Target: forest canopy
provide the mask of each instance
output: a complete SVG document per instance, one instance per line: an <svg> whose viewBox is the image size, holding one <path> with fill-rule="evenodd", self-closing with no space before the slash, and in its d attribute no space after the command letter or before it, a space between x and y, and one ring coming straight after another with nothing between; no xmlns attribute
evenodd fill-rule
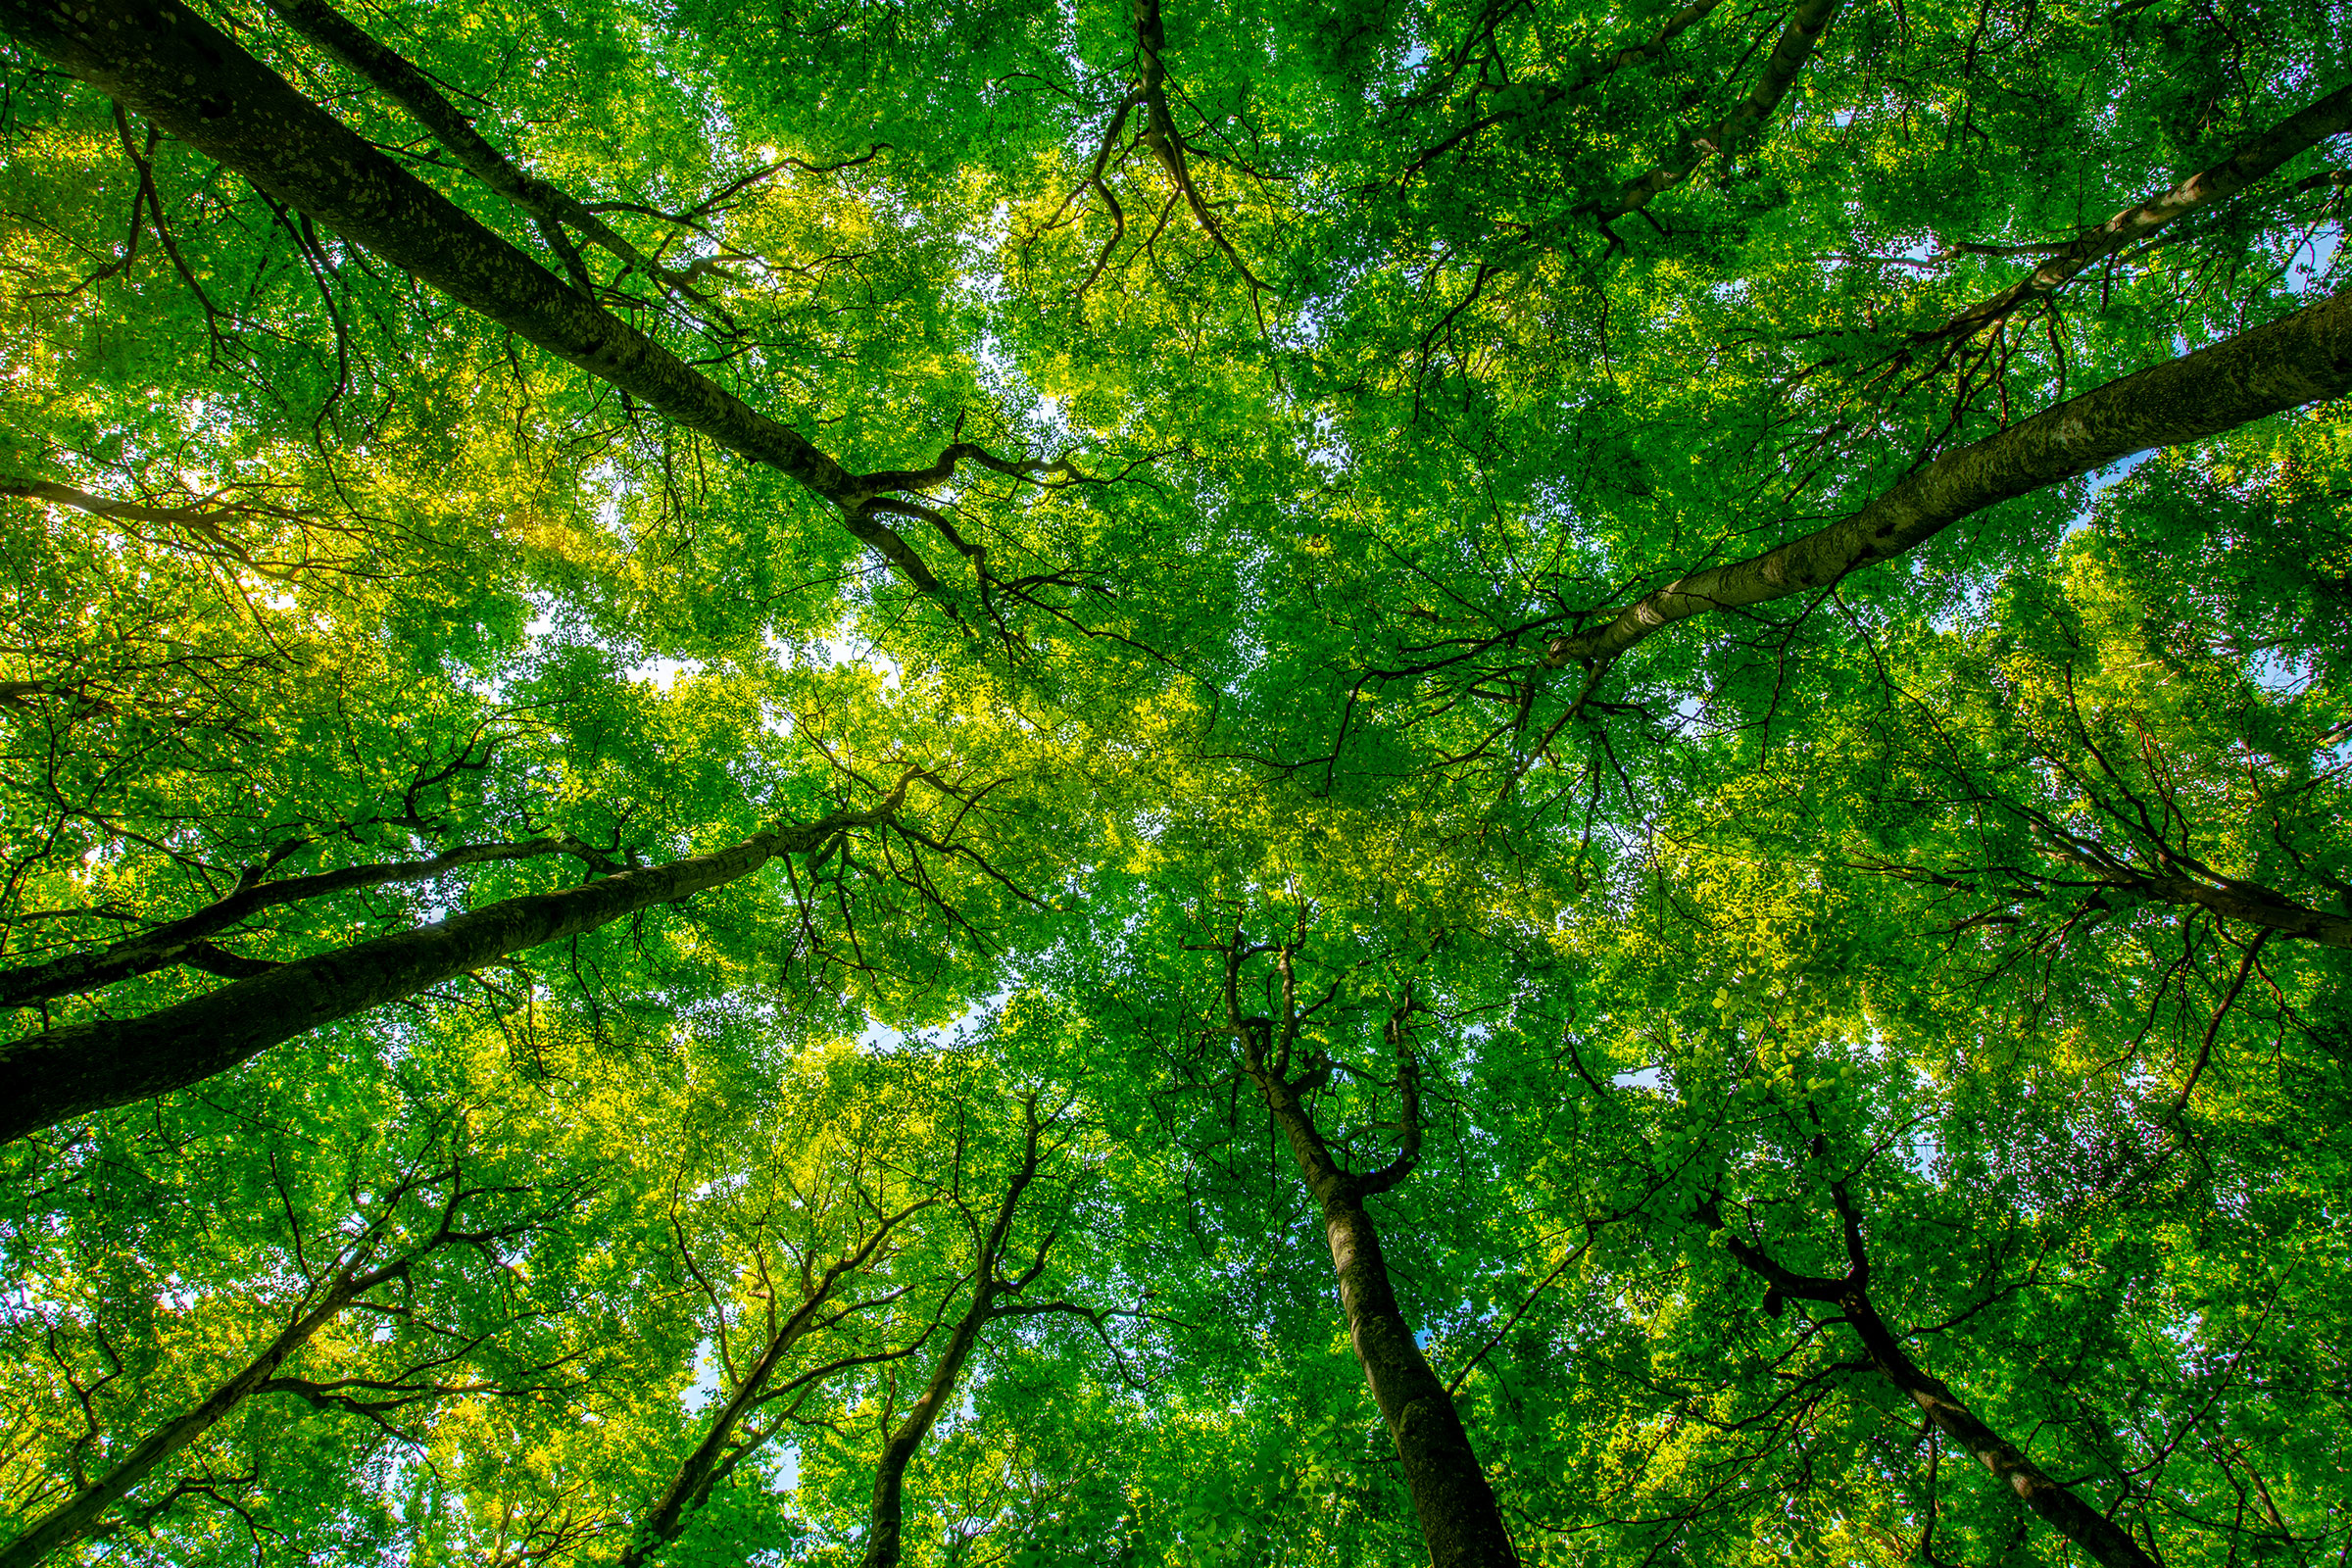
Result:
<svg viewBox="0 0 2352 1568"><path fill-rule="evenodd" d="M2319 1567L2352 1552L2352 13L2323 0L0 0L0 1564L941 1567L1260 1564Z"/></svg>

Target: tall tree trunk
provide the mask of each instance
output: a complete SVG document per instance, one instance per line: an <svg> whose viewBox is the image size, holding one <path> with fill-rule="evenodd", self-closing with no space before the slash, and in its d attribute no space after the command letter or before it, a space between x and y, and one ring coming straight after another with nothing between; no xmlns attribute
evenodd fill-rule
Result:
<svg viewBox="0 0 2352 1568"><path fill-rule="evenodd" d="M1418 1159L1418 1067L1401 1032L1403 1007L1389 1025L1398 1066L1404 1147L1396 1159L1375 1173L1347 1172L1321 1136L1290 1071L1298 1025L1288 949L1279 949L1285 1017L1279 1029L1266 1019L1243 1016L1239 991L1240 964L1251 954L1237 931L1226 949L1225 998L1229 1026L1242 1042L1243 1063L1283 1135L1321 1213L1352 1347L1397 1451L1434 1568L1517 1568L1519 1559L1494 1494L1450 1396L1428 1362L1395 1294L1379 1236L1364 1200L1401 1182Z"/></svg>
<svg viewBox="0 0 2352 1568"><path fill-rule="evenodd" d="M571 365L584 369L731 451L775 467L841 510L846 528L891 561L918 589L935 594L941 585L915 552L868 510L877 487L861 481L800 433L763 415L563 281L320 109L196 13L173 0L0 0L0 24L35 52L329 228Z"/></svg>
<svg viewBox="0 0 2352 1568"><path fill-rule="evenodd" d="M1958 1443L2037 1515L2106 1568L2158 1568L2154 1559L2123 1529L2057 1482L1959 1402L1948 1386L1917 1365L1902 1349L1898 1339L1859 1291L1840 1302L1847 1323L1855 1330L1879 1373L1913 1401L1936 1428Z"/></svg>
<svg viewBox="0 0 2352 1568"><path fill-rule="evenodd" d="M2209 882L2168 870L2144 871L2118 857L2090 855L2060 845L2072 858L2108 878L2108 885L2139 897L2197 908L2289 938L2299 938L2336 949L2352 949L2352 919L2296 903L2267 887L2210 873Z"/></svg>
<svg viewBox="0 0 2352 1568"><path fill-rule="evenodd" d="M1553 668L1580 662L1602 667L1663 626L1702 613L1744 608L1829 587L1854 569L1898 557L1978 511L2145 451L2198 440L2265 416L2352 391L2352 289L2248 332L2095 388L1983 440L1944 454L1854 514L1829 526L1747 560L1695 571L1655 591L1602 625L1552 642L1544 661Z"/></svg>
<svg viewBox="0 0 2352 1568"><path fill-rule="evenodd" d="M197 1405L153 1432L97 1482L92 1483L0 1551L0 1568L28 1568L84 1537L105 1511L130 1492L158 1466L192 1444L273 1375L279 1366L366 1292L405 1273L414 1261L414 1254L373 1270L345 1272L319 1303L289 1326L259 1355Z"/></svg>
<svg viewBox="0 0 2352 1568"><path fill-rule="evenodd" d="M676 278L567 193L517 169L475 130L414 64L367 34L322 0L263 0L268 9L338 59L406 111L483 184L529 213L586 289L578 254L564 233L564 225L575 228L627 265L659 282L675 286Z"/></svg>
<svg viewBox="0 0 2352 1568"><path fill-rule="evenodd" d="M417 862L364 864L268 883L254 877L204 908L94 951L70 954L0 972L0 1010L97 990L124 979L184 963L219 973L206 962L234 956L212 948L208 939L266 909L327 895L405 882L428 881L471 865L563 854L590 854L587 847L569 839L543 840L465 846ZM257 973L273 966L250 959L245 973Z"/></svg>
<svg viewBox="0 0 2352 1568"><path fill-rule="evenodd" d="M515 953L598 928L621 917L738 880L780 854L811 852L839 831L879 822L896 812L908 782L905 779L872 810L835 812L813 824L770 830L715 853L613 875L575 889L508 899L438 923L295 960L136 1018L72 1024L0 1046L0 1143L70 1118L192 1085L324 1023L405 998Z"/></svg>
<svg viewBox="0 0 2352 1568"><path fill-rule="evenodd" d="M1922 342L1974 334L2035 299L2047 296L2096 263L2146 237L2181 217L2231 198L2302 151L2352 128L2352 86L2345 86L2317 101L2240 147L2231 157L2155 196L2116 214L2044 258L2026 278L1961 312L1938 328L1915 335Z"/></svg>
<svg viewBox="0 0 2352 1568"><path fill-rule="evenodd" d="M1019 1295L1044 1267L1045 1250L1041 1247L1037 1265L1016 1281L1002 1280L999 1269L1022 1195L1038 1173L1041 1130L1034 1098L1026 1102L1026 1124L1022 1161L978 1248L973 1299L952 1332L922 1395L886 1441L878 1464L863 1568L897 1568L903 1552L904 1481L909 1464L950 1401L965 1364L987 1323L999 1314L1000 1298Z"/></svg>
<svg viewBox="0 0 2352 1568"><path fill-rule="evenodd" d="M1348 1181L1316 1183L1310 1175L1308 1183L1318 1199L1352 1345L1398 1453L1434 1568L1510 1568L1519 1561L1492 1490L1451 1398L1425 1358L1396 1298L1374 1222Z"/></svg>
<svg viewBox="0 0 2352 1568"><path fill-rule="evenodd" d="M904 1485L907 1468L954 1395L963 1369L985 1326L993 1316L997 1289L993 1257L984 1262L972 1301L956 1325L924 1389L911 1409L887 1438L878 1461L862 1568L897 1568L903 1553Z"/></svg>
<svg viewBox="0 0 2352 1568"><path fill-rule="evenodd" d="M2043 1471L1961 1403L1948 1386L1920 1367L1901 1348L1900 1339L1877 1312L1867 1296L1870 1273L1858 1213L1842 1182L1830 1184L1839 1212L1851 1268L1843 1279L1803 1276L1790 1271L1726 1226L1714 1201L1702 1204L1696 1217L1723 1235L1736 1260L1767 1281L1780 1296L1834 1304L1861 1340L1875 1369L1914 1403L1936 1429L1957 1442L2045 1522L2106 1568L2159 1568L2156 1562L2129 1534ZM1816 1140L1817 1157L1826 1157L1826 1142Z"/></svg>
<svg viewBox="0 0 2352 1568"><path fill-rule="evenodd" d="M1771 116L1795 81L1836 14L1841 0L1802 0L1791 13L1752 90L1717 124L1689 136L1674 162L1651 171L1623 186L1616 200L1592 210L1603 225L1642 210L1658 195L1689 177L1711 156L1718 156L1728 168L1746 139Z"/></svg>
<svg viewBox="0 0 2352 1568"><path fill-rule="evenodd" d="M723 1469L731 1438L764 1391L779 1361L805 1335L817 1308L828 1298L834 1276L829 1274L823 1287L808 1297L772 1338L741 1384L721 1406L705 1437L687 1456L644 1517L634 1538L618 1558L618 1568L639 1568L653 1553L682 1533L688 1514L705 1499Z"/></svg>
<svg viewBox="0 0 2352 1568"><path fill-rule="evenodd" d="M901 1221L934 1201L929 1200L882 1218L853 1252L835 1261L812 1283L805 1283L803 1301L771 1335L761 1354L712 1419L709 1430L646 1511L634 1536L617 1560L617 1568L638 1568L684 1530L689 1516L743 1455L728 1451L745 1417L761 1401L784 1355L811 1331L817 1312L829 1301L843 1279L864 1267Z"/></svg>

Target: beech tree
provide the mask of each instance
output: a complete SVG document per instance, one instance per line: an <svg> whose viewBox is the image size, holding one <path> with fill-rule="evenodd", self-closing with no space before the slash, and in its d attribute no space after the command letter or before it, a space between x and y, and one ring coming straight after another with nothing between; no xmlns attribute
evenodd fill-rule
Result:
<svg viewBox="0 0 2352 1568"><path fill-rule="evenodd" d="M680 0L453 8L396 0L0 0L0 1556L11 1562L908 1563L2337 1563L2352 1544L2345 1410L2352 713L2352 309L2341 249L2352 58L2337 11L2306 0L1325 5Z"/></svg>

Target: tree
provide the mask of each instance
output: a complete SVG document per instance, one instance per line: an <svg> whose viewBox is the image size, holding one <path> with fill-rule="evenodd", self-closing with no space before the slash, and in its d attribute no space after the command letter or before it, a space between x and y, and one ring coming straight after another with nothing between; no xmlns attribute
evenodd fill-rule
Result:
<svg viewBox="0 0 2352 1568"><path fill-rule="evenodd" d="M1222 949L1224 1024L1239 1044L1242 1065L1283 1136L1323 1219L1351 1342L1399 1454L1435 1564L1511 1563L1515 1558L1509 1536L1450 1397L1421 1353L1411 1327L1397 1305L1376 1226L1364 1203L1409 1177L1419 1157L1422 1137L1419 1059L1411 1042L1414 998L1409 979L1382 1028L1394 1059L1395 1079L1384 1085L1396 1095L1398 1153L1374 1171L1350 1170L1335 1152L1301 1098L1303 1092L1326 1086L1338 1060L1301 1047L1301 1028L1338 995L1336 984L1321 1000L1300 1005L1296 969L1301 940L1254 947L1237 928ZM1274 1016L1243 1013L1242 971L1246 961L1268 951L1275 953L1279 986Z"/></svg>
<svg viewBox="0 0 2352 1568"><path fill-rule="evenodd" d="M0 0L0 1058L7 1357L0 1535L23 1561L1600 1562L2334 1562L2344 1551L2347 1050L2345 809L2352 314L2340 256L2352 65L2335 14L2307 0L1723 5L812 4Z"/></svg>
<svg viewBox="0 0 2352 1568"><path fill-rule="evenodd" d="M18 1137L70 1116L195 1083L321 1023L415 994L515 954L596 929L662 903L675 902L756 871L778 854L819 854L849 831L888 821L905 796L905 779L871 810L836 812L809 824L778 829L709 856L661 867L617 869L582 888L506 900L411 932L265 967L225 986L130 1022L68 1025L15 1041L5 1060L18 1118L5 1131ZM81 973L57 989L160 965L199 949L189 931L227 924L270 893L298 898L315 895L241 877L238 890L202 911L96 955L75 955ZM412 867L364 866L361 876L324 875L321 881L351 885L435 875L468 859L572 846L479 846L493 853L468 857L464 850Z"/></svg>

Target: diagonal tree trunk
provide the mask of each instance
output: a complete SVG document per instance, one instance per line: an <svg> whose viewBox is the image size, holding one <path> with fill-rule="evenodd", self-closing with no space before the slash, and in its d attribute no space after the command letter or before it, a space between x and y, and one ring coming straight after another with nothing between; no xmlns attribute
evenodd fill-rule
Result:
<svg viewBox="0 0 2352 1568"><path fill-rule="evenodd" d="M799 433L756 410L643 333L614 318L318 108L199 15L173 0L0 0L0 24L33 51L326 226L559 358L599 377L738 455L772 466L841 511L845 528L886 558L919 590L936 595L942 585L910 545L871 514L876 490Z"/></svg>
<svg viewBox="0 0 2352 1568"><path fill-rule="evenodd" d="M345 1276L337 1281L326 1297L278 1335L268 1348L200 1403L151 1433L104 1476L84 1489L0 1551L0 1568L28 1568L84 1537L104 1513L160 1465L201 1438L216 1423L238 1406L284 1362L365 1292L397 1276L408 1265L404 1263Z"/></svg>
<svg viewBox="0 0 2352 1568"><path fill-rule="evenodd" d="M270 11L329 52L400 106L438 140L473 176L531 216L586 293L587 279L578 253L563 231L572 227L628 266L666 287L685 288L685 281L640 251L568 193L516 168L453 108L425 74L407 59L376 41L322 0L263 0Z"/></svg>
<svg viewBox="0 0 2352 1568"><path fill-rule="evenodd" d="M879 1459L862 1568L897 1568L903 1554L904 1485L906 1470L951 1399L965 1365L988 1322L1006 1313L1005 1298L1018 1297L1045 1267L1045 1248L1041 1248L1036 1262L1017 1279L1007 1280L1000 1275L1011 1225L1024 1194L1039 1170L1041 1128L1034 1097L1026 1102L1023 1157L977 1250L973 1299L953 1329L921 1396L886 1441Z"/></svg>
<svg viewBox="0 0 2352 1568"><path fill-rule="evenodd" d="M2159 1568L2154 1558L2121 1527L2050 1476L1965 1406L1946 1384L1917 1364L1869 1299L1870 1271L1858 1215L1841 1181L1831 1186L1842 1223L1851 1268L1841 1280L1796 1275L1728 1227L1712 1200L1698 1210L1698 1218L1723 1236L1736 1260L1761 1277L1782 1297L1834 1304L1860 1339L1875 1370L1918 1407L1927 1421L1961 1446L2044 1521L2105 1568ZM1827 1147L1816 1140L1817 1157Z"/></svg>
<svg viewBox="0 0 2352 1568"><path fill-rule="evenodd" d="M617 1568L640 1568L685 1529L690 1514L706 1500L711 1491L757 1444L741 1445L736 1438L747 1416L765 1396L781 1359L815 1328L817 1315L832 1299L843 1280L865 1267L900 1223L935 1200L927 1200L880 1219L855 1250L841 1257L806 1285L802 1302L770 1336L760 1356L712 1418L709 1429L652 1503L617 1562Z"/></svg>
<svg viewBox="0 0 2352 1568"><path fill-rule="evenodd" d="M1710 155L1719 156L1728 167L1741 145L1771 116L1795 81L1838 9L1841 0L1803 0L1793 11L1751 91L1717 124L1690 137L1674 162L1652 170L1626 184L1613 202L1591 209L1604 225L1642 210L1657 196L1690 176Z"/></svg>
<svg viewBox="0 0 2352 1568"><path fill-rule="evenodd" d="M2227 160L2177 184L2173 188L2120 212L2045 257L2030 275L2007 288L1970 306L1940 326L1913 335L1918 343L1971 335L2002 319L2031 301L2050 295L2087 268L2182 217L2232 197L2302 151L2352 127L2352 86L2346 86L2312 104L2249 142Z"/></svg>
<svg viewBox="0 0 2352 1568"><path fill-rule="evenodd" d="M0 972L0 1008L13 1008L96 990L127 978L182 963L219 974L225 971L217 965L236 957L213 948L208 940L261 910L340 892L428 880L467 866L562 854L581 854L604 869L603 858L568 838L463 846L421 861L359 865L272 882L250 879L204 908L93 952L71 954ZM276 967L259 960L240 960L246 965L238 977Z"/></svg>
<svg viewBox="0 0 2352 1568"><path fill-rule="evenodd" d="M991 1273L995 1260L985 1247L973 1300L956 1324L924 1389L906 1417L890 1433L879 1455L862 1568L897 1568L903 1554L905 1478L908 1467L953 1396L964 1366L993 1313L996 1281Z"/></svg>
<svg viewBox="0 0 2352 1568"><path fill-rule="evenodd" d="M1396 1158L1374 1173L1348 1173L1325 1142L1300 1095L1308 1079L1289 1073L1299 1027L1289 949L1250 948L1237 930L1225 948L1224 997L1228 1027L1241 1041L1244 1066L1282 1132L1321 1214L1352 1345L1396 1448L1434 1568L1515 1568L1520 1561L1496 1500L1449 1394L1430 1366L1396 1297L1379 1235L1364 1202L1410 1175L1419 1154L1418 1064L1403 1029L1411 992L1387 1027L1398 1067L1402 1147ZM1283 978L1283 1022L1243 1015L1239 972L1246 957L1268 951L1276 952Z"/></svg>
<svg viewBox="0 0 2352 1568"><path fill-rule="evenodd" d="M1980 441L1945 454L1848 517L1759 556L1689 574L1651 593L1603 625L1551 642L1544 662L1554 669L1576 662L1599 670L1666 624L1707 612L1744 608L1830 587L1852 570L1900 556L1982 509L2098 468L2135 453L2194 441L2278 413L2352 391L2352 291L2346 291L2237 337L2108 383Z"/></svg>
<svg viewBox="0 0 2352 1568"><path fill-rule="evenodd" d="M570 890L511 898L438 923L295 960L136 1018L73 1024L0 1045L0 1143L66 1119L186 1087L319 1026L417 993L517 952L591 931L630 914L736 881L779 855L813 852L838 833L890 819L903 801L910 773L875 808L834 812L814 823L766 831L723 850L660 866L629 870Z"/></svg>
<svg viewBox="0 0 2352 1568"><path fill-rule="evenodd" d="M81 1490L0 1551L0 1568L28 1568L85 1537L107 1511L159 1467L202 1438L206 1432L257 1393L268 1393L275 1371L325 1327L375 1288L407 1277L420 1260L448 1245L512 1235L510 1228L462 1235L456 1228L457 1211L469 1196L456 1167L423 1177L409 1176L386 1193L379 1219L348 1247L349 1259L332 1276L325 1293L256 1356L200 1402L153 1431L99 1479ZM452 1188L435 1229L394 1258L367 1267L361 1254L373 1249L406 1198L420 1185L447 1179Z"/></svg>

